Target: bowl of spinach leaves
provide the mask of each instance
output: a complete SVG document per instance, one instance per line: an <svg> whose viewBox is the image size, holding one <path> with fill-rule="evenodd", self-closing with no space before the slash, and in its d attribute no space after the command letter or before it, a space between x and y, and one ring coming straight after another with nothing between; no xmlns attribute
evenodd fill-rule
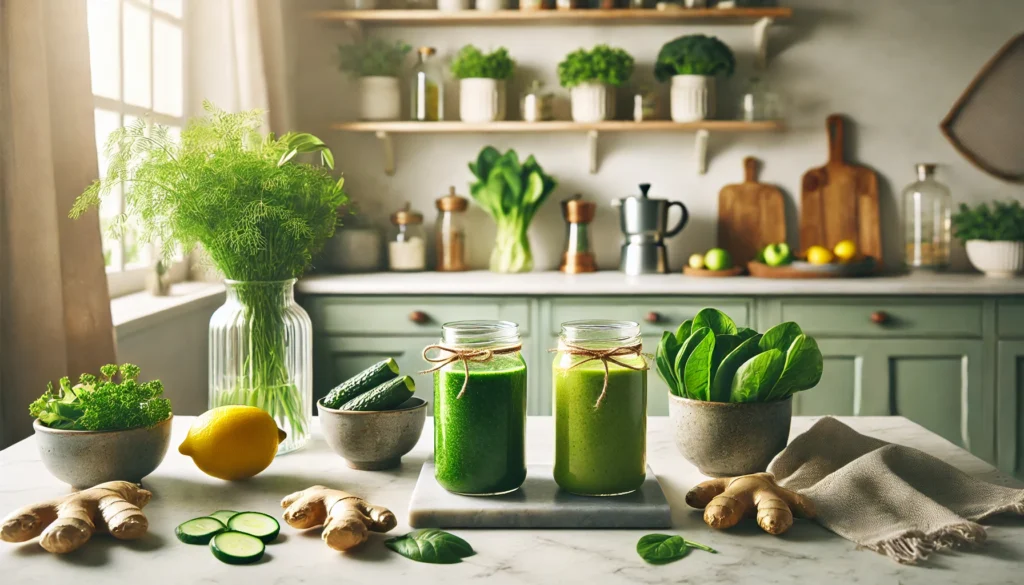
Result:
<svg viewBox="0 0 1024 585"><path fill-rule="evenodd" d="M115 480L138 482L157 468L162 461L169 447L172 415L170 401L162 396L163 387L160 381L138 382L139 368L131 363L119 367L111 364L102 367L100 375L83 374L74 386L68 377L61 378L57 390L49 383L46 392L29 406L30 414L35 417L34 430L43 464L52 475L76 488L84 488Z"/></svg>
<svg viewBox="0 0 1024 585"><path fill-rule="evenodd" d="M705 475L716 477L743 475L764 471L772 458L787 445L790 427L793 394L815 387L822 377L823 359L816 342L794 322L781 323L762 333L738 325L723 312L707 307L672 331L666 331L659 344L655 360L658 374L669 387L669 407L677 446L682 454Z"/></svg>

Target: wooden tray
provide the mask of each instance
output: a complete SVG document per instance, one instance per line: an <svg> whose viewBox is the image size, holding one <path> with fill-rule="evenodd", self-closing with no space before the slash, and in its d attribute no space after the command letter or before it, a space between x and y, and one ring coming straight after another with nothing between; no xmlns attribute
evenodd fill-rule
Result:
<svg viewBox="0 0 1024 585"><path fill-rule="evenodd" d="M765 278L804 279L839 278L850 278L870 276L877 272L878 265L875 259L870 256L860 261L844 264L813 265L801 260L796 261L792 264L788 265L773 267L757 261L748 262L748 269L751 276Z"/></svg>
<svg viewBox="0 0 1024 585"><path fill-rule="evenodd" d="M729 269L723 270L696 269L689 266L684 266L683 271L683 275L698 277L733 277L742 275L745 269L741 266L735 266Z"/></svg>

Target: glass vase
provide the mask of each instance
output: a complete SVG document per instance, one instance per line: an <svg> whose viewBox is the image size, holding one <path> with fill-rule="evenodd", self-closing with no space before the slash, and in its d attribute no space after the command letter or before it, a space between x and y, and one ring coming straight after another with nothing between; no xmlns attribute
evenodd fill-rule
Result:
<svg viewBox="0 0 1024 585"><path fill-rule="evenodd" d="M295 279L281 281L263 282L226 281L226 302L211 317L209 332L209 404L211 408L229 405L247 405L257 407L269 413L288 436L278 449L279 455L301 448L308 441L312 417L312 330L310 317L294 300Z"/></svg>

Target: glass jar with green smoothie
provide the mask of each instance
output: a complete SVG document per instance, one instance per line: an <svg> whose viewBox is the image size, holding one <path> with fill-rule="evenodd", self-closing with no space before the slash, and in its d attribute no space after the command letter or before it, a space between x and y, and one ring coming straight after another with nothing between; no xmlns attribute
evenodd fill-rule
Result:
<svg viewBox="0 0 1024 585"><path fill-rule="evenodd" d="M517 490L526 477L525 450L527 368L522 356L518 324L505 321L460 321L443 324L441 342L425 349L424 358L434 364L434 411L436 480L449 492L468 495L497 495Z"/></svg>
<svg viewBox="0 0 1024 585"><path fill-rule="evenodd" d="M642 353L639 326L636 322L597 320L563 322L553 369L554 414L556 439L554 478L562 489L575 494L591 496L621 495L640 489L646 474L646 458L647 365Z"/></svg>

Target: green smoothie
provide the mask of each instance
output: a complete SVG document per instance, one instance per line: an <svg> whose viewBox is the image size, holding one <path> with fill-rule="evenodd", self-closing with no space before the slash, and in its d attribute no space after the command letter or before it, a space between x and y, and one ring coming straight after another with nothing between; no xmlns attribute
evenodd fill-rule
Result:
<svg viewBox="0 0 1024 585"><path fill-rule="evenodd" d="M504 493L518 489L526 478L525 443L527 368L520 355L510 356L495 356L491 362L481 364L471 363L469 382L462 398L457 398L466 378L461 362L453 364L434 374L434 410L436 479L441 486L454 493L477 495L490 495Z"/></svg>
<svg viewBox="0 0 1024 585"><path fill-rule="evenodd" d="M558 354L555 361L553 378L555 431L556 439L554 478L562 489L581 495L616 495L634 491L642 485L646 472L646 426L647 386L646 371L636 371L610 363L606 396L599 407L594 408L604 384L604 369L602 363L596 360L568 369L565 355ZM632 365L643 366L642 358L619 360Z"/></svg>

